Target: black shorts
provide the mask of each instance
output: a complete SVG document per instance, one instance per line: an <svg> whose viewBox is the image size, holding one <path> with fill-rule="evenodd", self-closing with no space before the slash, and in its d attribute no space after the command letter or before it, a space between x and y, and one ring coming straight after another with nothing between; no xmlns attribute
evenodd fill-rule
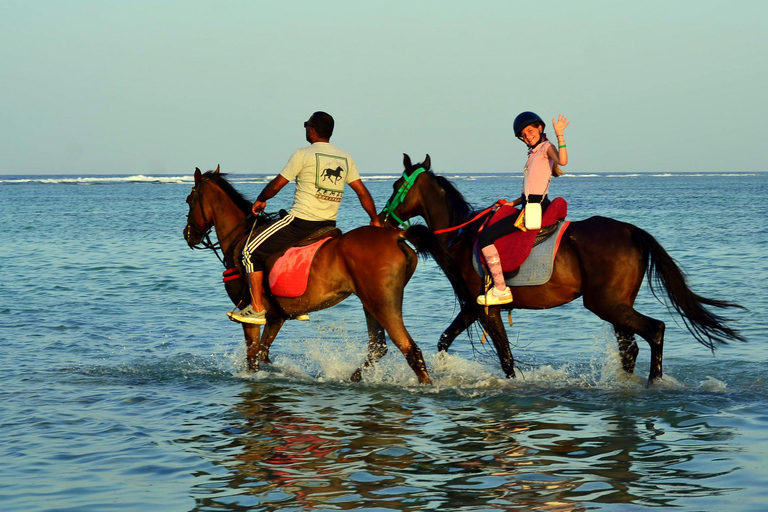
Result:
<svg viewBox="0 0 768 512"><path fill-rule="evenodd" d="M262 271L264 267L264 262L270 255L288 248L323 227L336 225L336 221L332 220L326 221L311 221L302 219L289 215L261 227L251 235L243 251L243 261L247 272Z"/></svg>

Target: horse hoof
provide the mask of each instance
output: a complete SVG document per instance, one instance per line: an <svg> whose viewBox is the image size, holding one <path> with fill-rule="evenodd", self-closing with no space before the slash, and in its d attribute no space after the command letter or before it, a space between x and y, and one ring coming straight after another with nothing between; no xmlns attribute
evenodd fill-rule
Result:
<svg viewBox="0 0 768 512"><path fill-rule="evenodd" d="M663 380L661 376L650 378L649 378L646 385L646 389L650 389L661 382Z"/></svg>
<svg viewBox="0 0 768 512"><path fill-rule="evenodd" d="M356 383L361 381L362 379L362 373L361 369L357 369L352 375L350 378L351 381Z"/></svg>

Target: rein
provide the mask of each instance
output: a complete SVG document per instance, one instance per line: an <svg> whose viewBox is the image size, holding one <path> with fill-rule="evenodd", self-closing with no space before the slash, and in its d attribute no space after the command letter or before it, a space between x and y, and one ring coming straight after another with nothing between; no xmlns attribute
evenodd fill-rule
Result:
<svg viewBox="0 0 768 512"><path fill-rule="evenodd" d="M410 221L404 221L397 216L394 212L395 209L401 205L410 189L411 189L417 177L422 173L426 171L425 167L420 167L408 176L404 171L402 176L404 182L396 194L390 198L382 211L385 215L384 220L385 222L390 216L398 222L397 228L403 229L411 226Z"/></svg>
<svg viewBox="0 0 768 512"><path fill-rule="evenodd" d="M490 207L484 210L476 215L470 220L459 225L435 231L434 230L434 234L441 234L453 231L458 230L468 225L482 217L486 215L497 207L497 204L495 204Z"/></svg>

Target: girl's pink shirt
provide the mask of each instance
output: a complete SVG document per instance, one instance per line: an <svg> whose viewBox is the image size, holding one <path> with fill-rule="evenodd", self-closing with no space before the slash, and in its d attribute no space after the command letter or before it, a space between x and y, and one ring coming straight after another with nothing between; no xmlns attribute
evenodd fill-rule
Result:
<svg viewBox="0 0 768 512"><path fill-rule="evenodd" d="M546 195L548 191L548 185L551 180L554 161L550 160L548 156L548 148L554 145L548 141L543 141L533 149L529 151L529 157L524 172L523 195L529 194L536 195Z"/></svg>

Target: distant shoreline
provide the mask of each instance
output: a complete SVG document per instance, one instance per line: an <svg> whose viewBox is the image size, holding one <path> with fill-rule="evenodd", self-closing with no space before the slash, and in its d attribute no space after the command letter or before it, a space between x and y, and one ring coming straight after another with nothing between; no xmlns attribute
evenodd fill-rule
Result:
<svg viewBox="0 0 768 512"><path fill-rule="evenodd" d="M193 174L168 173L164 174L159 173L147 174L131 173L133 174L30 174L24 175L0 174L0 183L63 183L78 184L115 183L187 183L193 181ZM566 173L562 178L619 178L642 177L694 177L723 176L744 177L765 175L768 171L760 171L681 172L664 172L654 171L632 172L611 172L605 171ZM445 177L477 179L499 177L518 177L519 173L509 172L455 172L438 170L437 172ZM245 173L228 173L229 179L234 181L247 180L265 181L272 178L275 174ZM361 177L368 180L393 180L399 177L400 173L361 173Z"/></svg>

